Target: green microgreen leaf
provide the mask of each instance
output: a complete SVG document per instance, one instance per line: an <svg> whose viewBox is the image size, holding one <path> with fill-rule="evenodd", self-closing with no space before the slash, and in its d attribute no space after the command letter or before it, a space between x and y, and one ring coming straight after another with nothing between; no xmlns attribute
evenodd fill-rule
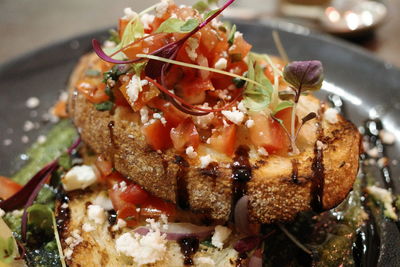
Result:
<svg viewBox="0 0 400 267"><path fill-rule="evenodd" d="M108 101L104 101L106 102L98 103L99 104L95 104L94 103L96 110L101 111L108 111L112 109L114 104L112 103L114 102Z"/></svg>
<svg viewBox="0 0 400 267"><path fill-rule="evenodd" d="M46 233L51 230L52 233L52 211L47 205L39 204L34 204L28 208L28 226L33 227L37 230L34 231L46 232Z"/></svg>
<svg viewBox="0 0 400 267"><path fill-rule="evenodd" d="M291 101L283 101L281 102L277 105L273 111L274 116L277 112L278 112L285 109L293 106L295 104Z"/></svg>
<svg viewBox="0 0 400 267"><path fill-rule="evenodd" d="M218 4L218 0L207 0L208 4L211 5L213 4L216 5Z"/></svg>
<svg viewBox="0 0 400 267"><path fill-rule="evenodd" d="M72 168L72 161L71 157L68 153L64 153L58 158L58 162L60 166L66 170L68 170Z"/></svg>
<svg viewBox="0 0 400 267"><path fill-rule="evenodd" d="M203 19L206 19L210 17L219 11L219 9L215 9L210 11L209 11L206 13L205 13L203 17L205 18Z"/></svg>
<svg viewBox="0 0 400 267"><path fill-rule="evenodd" d="M181 20L177 18L169 18L162 23L156 31L156 33L162 33L160 32L169 33L186 33L190 32L198 26L199 22L195 19L190 19L186 21Z"/></svg>
<svg viewBox="0 0 400 267"><path fill-rule="evenodd" d="M257 61L254 55L249 54L248 67L248 72L247 77L251 80L255 81L259 84L264 86L259 86L253 83L248 83L245 88L244 93L244 103L247 108L252 111L260 111L267 108L270 103L273 91L272 85L268 78L265 76L264 71L260 65Z"/></svg>
<svg viewBox="0 0 400 267"><path fill-rule="evenodd" d="M203 1L199 1L195 3L192 7L197 10L200 14L205 12L209 7L207 3Z"/></svg>
<svg viewBox="0 0 400 267"><path fill-rule="evenodd" d="M235 37L236 30L236 26L234 23L230 31L228 38L228 42L230 46L233 45Z"/></svg>
<svg viewBox="0 0 400 267"><path fill-rule="evenodd" d="M115 44L119 44L121 41L121 40L119 36L119 33L114 29L110 29L109 32L110 36L109 36L108 40L117 43Z"/></svg>

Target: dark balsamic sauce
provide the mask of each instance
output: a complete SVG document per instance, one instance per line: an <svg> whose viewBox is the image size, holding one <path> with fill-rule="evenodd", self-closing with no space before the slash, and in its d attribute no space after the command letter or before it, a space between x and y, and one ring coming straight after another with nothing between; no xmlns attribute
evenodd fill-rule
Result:
<svg viewBox="0 0 400 267"><path fill-rule="evenodd" d="M208 164L207 167L204 168L200 170L200 172L201 174L215 179L216 178L218 178L220 174L219 170L219 166L217 162L212 162Z"/></svg>
<svg viewBox="0 0 400 267"><path fill-rule="evenodd" d="M175 156L175 158L174 162L178 165L179 169L177 173L177 183L176 202L181 209L186 210L190 209L189 197L188 188L187 190L188 185L186 179L187 170L189 166L188 162L182 157L180 156Z"/></svg>
<svg viewBox="0 0 400 267"><path fill-rule="evenodd" d="M291 178L293 183L297 184L299 182L298 179L298 166L299 164L297 160L296 159L292 159L291 161L292 167L292 171Z"/></svg>
<svg viewBox="0 0 400 267"><path fill-rule="evenodd" d="M116 145L114 137L114 129L115 123L114 121L110 121L107 126L109 130L110 140L110 142L113 148L116 148Z"/></svg>
<svg viewBox="0 0 400 267"><path fill-rule="evenodd" d="M195 264L193 262L192 256L196 253L199 248L199 239L195 237L185 237L178 240L178 244L180 245L181 251L184 256L184 265L191 265Z"/></svg>
<svg viewBox="0 0 400 267"><path fill-rule="evenodd" d="M248 266L247 263L246 259L249 257L247 255L244 251L243 253L239 253L238 256L238 257L235 262L235 266L238 267L246 267Z"/></svg>
<svg viewBox="0 0 400 267"><path fill-rule="evenodd" d="M314 151L315 156L313 160L312 167L313 175L311 191L312 193L311 207L315 212L319 212L323 211L323 201L324 177L325 179L324 174L323 153L323 149L319 148L318 148L317 144L315 144Z"/></svg>
<svg viewBox="0 0 400 267"><path fill-rule="evenodd" d="M252 175L252 171L251 166L249 160L249 148L245 146L239 146L235 153L234 161L232 165L232 211L233 211L235 207L237 202L246 192L247 182L251 179ZM231 212L231 216L234 214Z"/></svg>
<svg viewBox="0 0 400 267"><path fill-rule="evenodd" d="M61 188L57 193L56 198L58 199L60 203L58 208L57 217L57 222L56 220L57 225L57 229L59 233L62 233L66 231L68 227L68 223L70 219L70 211L69 207L63 208L63 204L68 204L69 202L69 198Z"/></svg>

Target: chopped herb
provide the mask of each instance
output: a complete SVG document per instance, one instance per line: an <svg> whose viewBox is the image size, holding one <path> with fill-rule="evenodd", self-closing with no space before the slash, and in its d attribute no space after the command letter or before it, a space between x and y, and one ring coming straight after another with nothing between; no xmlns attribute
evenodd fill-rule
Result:
<svg viewBox="0 0 400 267"><path fill-rule="evenodd" d="M92 69L88 69L85 73L86 76L92 77L96 77L101 75L101 72L98 70Z"/></svg>
<svg viewBox="0 0 400 267"><path fill-rule="evenodd" d="M58 160L59 165L66 170L68 170L72 168L72 161L71 156L67 153L65 153L61 155Z"/></svg>
<svg viewBox="0 0 400 267"><path fill-rule="evenodd" d="M244 80L236 77L232 79L232 81L236 87L237 88L243 88L245 86L246 82L245 80ZM244 73L243 76L246 76L246 73Z"/></svg>
<svg viewBox="0 0 400 267"><path fill-rule="evenodd" d="M106 102L98 103L99 104L94 104L95 108L99 111L108 111L112 109L114 104L112 103L114 102L108 101L104 101Z"/></svg>
<svg viewBox="0 0 400 267"><path fill-rule="evenodd" d="M234 23L230 31L228 38L228 42L230 46L232 46L234 42L236 30L236 26Z"/></svg>
<svg viewBox="0 0 400 267"><path fill-rule="evenodd" d="M207 3L203 1L198 1L200 2L196 2L192 7L197 10L200 14L205 12L209 7Z"/></svg>
<svg viewBox="0 0 400 267"><path fill-rule="evenodd" d="M202 245L212 248L216 248L215 247L211 242L210 240L204 240L206 241L202 241L201 244Z"/></svg>
<svg viewBox="0 0 400 267"><path fill-rule="evenodd" d="M103 82L105 83L110 79L117 81L120 76L124 74L125 74L131 70L131 66L129 65L127 65L119 64L114 66L108 71L103 73Z"/></svg>

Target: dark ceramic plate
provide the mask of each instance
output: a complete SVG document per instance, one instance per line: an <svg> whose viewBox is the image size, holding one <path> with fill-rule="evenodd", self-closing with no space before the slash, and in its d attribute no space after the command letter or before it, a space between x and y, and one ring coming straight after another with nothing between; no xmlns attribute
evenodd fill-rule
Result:
<svg viewBox="0 0 400 267"><path fill-rule="evenodd" d="M361 125L368 116L378 112L386 129L395 134L399 141L400 137L400 71L385 63L378 60L373 56L354 46L327 36L317 35L302 27L281 22L275 22L266 24L239 23L239 30L244 32L247 40L254 45L254 51L277 54L271 35L273 28L278 30L284 45L291 60L301 60L316 59L322 61L325 69L326 76L321 97L325 97L330 92L341 96L345 103L345 115L356 124ZM31 140L35 140L41 133L45 133L50 126L42 121L41 114L45 113L55 102L61 90L65 88L69 76L79 57L91 49L91 38L106 38L106 31L100 31L56 44L23 56L0 67L0 174L9 175L23 163L20 156L30 144L21 142L22 136L26 135ZM400 266L400 237L398 229L395 223L387 221L377 227L380 234L378 265L383 266ZM25 101L32 96L39 97L41 104L33 112L25 106ZM400 166L391 166L392 177L397 178L393 182L393 190L398 193L400 188L398 178L400 174ZM388 155L393 159L400 159L400 142L387 149ZM27 120L38 123L43 126L36 130L24 132L23 125ZM3 141L8 139L13 141L11 145L6 146ZM377 263L371 262L367 265L373 266ZM378 182L382 183L382 179L378 178ZM36 110L38 115L34 116Z"/></svg>

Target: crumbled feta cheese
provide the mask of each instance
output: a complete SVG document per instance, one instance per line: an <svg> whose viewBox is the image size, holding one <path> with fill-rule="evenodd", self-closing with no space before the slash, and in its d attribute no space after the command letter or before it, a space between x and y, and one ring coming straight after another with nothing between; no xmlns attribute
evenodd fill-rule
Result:
<svg viewBox="0 0 400 267"><path fill-rule="evenodd" d="M1 218L5 215L5 211L4 210L0 208L0 218Z"/></svg>
<svg viewBox="0 0 400 267"><path fill-rule="evenodd" d="M143 24L145 30L146 29L150 29L150 24L152 24L154 20L155 16L150 14L144 13L146 14L141 15L141 18L140 19Z"/></svg>
<svg viewBox="0 0 400 267"><path fill-rule="evenodd" d="M158 4L157 5L155 9L156 14L156 18L157 17L159 18L164 16L164 15L167 11L170 4L170 1L168 0L160 0L162 1Z"/></svg>
<svg viewBox="0 0 400 267"><path fill-rule="evenodd" d="M367 154L371 157L376 158L379 156L379 151L377 147L373 147L373 148L367 150Z"/></svg>
<svg viewBox="0 0 400 267"><path fill-rule="evenodd" d="M69 191L80 189L84 189L95 183L97 181L97 177L95 172L93 168L91 166L83 165L81 166L75 166L67 172L65 176L62 178L62 182L64 190Z"/></svg>
<svg viewBox="0 0 400 267"><path fill-rule="evenodd" d="M230 94L229 96L229 91L225 89L223 90L218 90L218 97L223 100L230 100L231 98Z"/></svg>
<svg viewBox="0 0 400 267"><path fill-rule="evenodd" d="M258 153L259 154L263 156L268 156L268 154L267 150L263 147L259 147L257 151Z"/></svg>
<svg viewBox="0 0 400 267"><path fill-rule="evenodd" d="M323 141L318 140L317 139L316 144L318 150L322 150L327 148L327 145L322 142Z"/></svg>
<svg viewBox="0 0 400 267"><path fill-rule="evenodd" d="M205 155L207 156L201 156L200 159L200 167L202 168L206 168L213 160L210 155Z"/></svg>
<svg viewBox="0 0 400 267"><path fill-rule="evenodd" d="M186 151L185 151L189 158L196 158L197 156L197 151L196 153L193 147L193 146L190 146L186 148Z"/></svg>
<svg viewBox="0 0 400 267"><path fill-rule="evenodd" d="M118 219L116 224L112 226L111 230L113 231L117 231L124 228L124 226L125 228L127 224L125 220L119 219Z"/></svg>
<svg viewBox="0 0 400 267"><path fill-rule="evenodd" d="M107 40L103 43L104 48L112 48L116 47L117 44L113 41Z"/></svg>
<svg viewBox="0 0 400 267"><path fill-rule="evenodd" d="M31 97L26 100L26 107L31 108L29 109L37 108L40 104L40 100L36 97Z"/></svg>
<svg viewBox="0 0 400 267"><path fill-rule="evenodd" d="M389 165L389 159L386 157L381 157L383 158L379 158L377 162L378 166L381 168L385 167Z"/></svg>
<svg viewBox="0 0 400 267"><path fill-rule="evenodd" d="M326 121L327 120L330 124L334 124L338 122L338 111L336 109L332 108L328 108L324 113L324 117Z"/></svg>
<svg viewBox="0 0 400 267"><path fill-rule="evenodd" d="M199 40L196 38L190 37L187 42L188 44L185 48L185 50L187 54L192 61L195 61L198 55L197 56L196 50L199 46Z"/></svg>
<svg viewBox="0 0 400 267"><path fill-rule="evenodd" d="M113 205L110 198L104 195L104 194L100 194L94 199L93 204L97 205L101 207L105 210L108 211L113 209Z"/></svg>
<svg viewBox="0 0 400 267"><path fill-rule="evenodd" d="M214 266L216 265L214 260L210 257L197 257L195 258L194 259L195 265L198 266L203 266L205 267L210 266Z"/></svg>
<svg viewBox="0 0 400 267"><path fill-rule="evenodd" d="M224 244L224 241L228 238L232 231L230 228L224 226L218 225L215 227L215 231L212 237L211 242L214 246L220 249L222 249Z"/></svg>
<svg viewBox="0 0 400 267"><path fill-rule="evenodd" d="M69 207L68 203L63 203L61 206L62 209L67 209Z"/></svg>
<svg viewBox="0 0 400 267"><path fill-rule="evenodd" d="M248 112L247 111L246 107L245 106L243 101L240 101L238 105L238 110L244 113Z"/></svg>
<svg viewBox="0 0 400 267"><path fill-rule="evenodd" d="M90 232L95 230L96 228L89 223L84 223L82 226L82 230L85 232Z"/></svg>
<svg viewBox="0 0 400 267"><path fill-rule="evenodd" d="M140 265L154 263L164 257L167 250L166 244L167 244L166 236L164 233L162 236L160 229L160 224L153 221L155 220L145 220L150 222L150 231L146 235L142 236L138 234L125 233L119 237L116 241L116 248L118 252L133 258L134 262Z"/></svg>
<svg viewBox="0 0 400 267"><path fill-rule="evenodd" d="M192 117L195 124L201 128L203 129L207 129L210 124L214 118L214 114L215 113L211 112L206 115L202 116L194 116Z"/></svg>
<svg viewBox="0 0 400 267"><path fill-rule="evenodd" d="M140 111L141 121L144 125L144 123L148 122L149 118L149 108L148 110L147 106L145 106L141 108Z"/></svg>
<svg viewBox="0 0 400 267"><path fill-rule="evenodd" d="M10 139L4 139L3 141L3 145L6 146L8 146L12 144L12 140Z"/></svg>
<svg viewBox="0 0 400 267"><path fill-rule="evenodd" d="M25 135L24 134L21 138L21 142L25 144L29 142L29 137Z"/></svg>
<svg viewBox="0 0 400 267"><path fill-rule="evenodd" d="M130 20L136 17L138 14L135 12L129 7L125 8L124 9L124 15L123 19Z"/></svg>
<svg viewBox="0 0 400 267"><path fill-rule="evenodd" d="M88 217L89 219L93 221L97 224L102 224L105 222L106 218L105 212L103 208L101 206L97 205L89 205L87 209Z"/></svg>
<svg viewBox="0 0 400 267"><path fill-rule="evenodd" d="M141 86L141 82L140 78L137 75L133 75L130 81L127 86L127 94L131 102L133 103L138 99L139 93L142 89Z"/></svg>
<svg viewBox="0 0 400 267"><path fill-rule="evenodd" d="M83 239L80 235L80 231L76 229L72 231L71 236L67 237L65 240L65 242L67 246L65 250L64 251L64 255L67 259L71 259L73 252L74 248L80 244L83 240Z"/></svg>
<svg viewBox="0 0 400 267"><path fill-rule="evenodd" d="M391 192L383 188L382 188L375 186L368 186L366 189L367 193L369 193L375 200L380 202L383 204L384 208L384 214L385 216L394 220L398 220L398 217L392 204L393 202L393 197Z"/></svg>
<svg viewBox="0 0 400 267"><path fill-rule="evenodd" d="M381 130L379 133L379 135L383 143L386 144L390 145L394 143L396 139L393 133L389 132L385 130Z"/></svg>
<svg viewBox="0 0 400 267"><path fill-rule="evenodd" d="M250 119L248 119L245 123L246 127L249 128L253 127L255 123L254 120Z"/></svg>
<svg viewBox="0 0 400 267"><path fill-rule="evenodd" d="M219 58L215 64L214 67L217 69L223 70L226 69L227 65L227 59L223 58Z"/></svg>
<svg viewBox="0 0 400 267"><path fill-rule="evenodd" d="M228 120L238 125L240 125L242 122L244 118L244 113L240 111L236 110L230 111L225 110L221 112Z"/></svg>
<svg viewBox="0 0 400 267"><path fill-rule="evenodd" d="M234 35L235 40L237 38L243 37L243 34L241 32L237 31L236 31Z"/></svg>

